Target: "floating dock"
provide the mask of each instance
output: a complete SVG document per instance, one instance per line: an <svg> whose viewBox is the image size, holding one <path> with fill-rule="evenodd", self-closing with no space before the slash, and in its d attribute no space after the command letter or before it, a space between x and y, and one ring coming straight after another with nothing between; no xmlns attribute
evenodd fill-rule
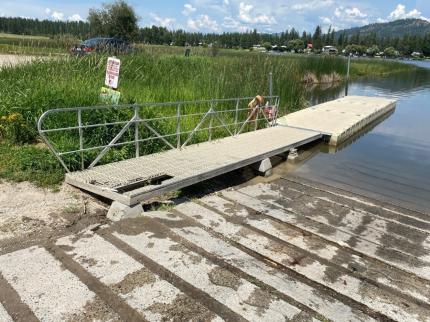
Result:
<svg viewBox="0 0 430 322"><path fill-rule="evenodd" d="M292 113L278 119L278 124L292 127L309 129L323 133L328 139L329 145L335 146L343 142L358 132L384 115L395 109L396 101L389 99L378 97L349 96L314 106Z"/></svg>
<svg viewBox="0 0 430 322"><path fill-rule="evenodd" d="M349 137L395 108L395 101L383 98L350 96L322 104L293 113L279 119L276 126L213 141L189 146L182 149L173 149L168 151L95 167L91 169L66 174L66 182L74 186L129 206L134 205L167 192L176 190L255 163L260 162L268 158L287 152L291 149L325 138L332 146L344 141Z"/></svg>

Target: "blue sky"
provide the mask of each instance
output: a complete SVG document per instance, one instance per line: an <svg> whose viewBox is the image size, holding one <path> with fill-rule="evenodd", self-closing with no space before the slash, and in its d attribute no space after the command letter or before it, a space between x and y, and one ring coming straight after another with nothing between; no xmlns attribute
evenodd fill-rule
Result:
<svg viewBox="0 0 430 322"><path fill-rule="evenodd" d="M134 7L140 18L139 24L143 26L158 25L173 29L181 28L190 31L213 32L236 31L245 31L255 28L261 32L278 32L294 27L300 31L304 30L313 31L317 24L321 25L325 31L331 25L337 30L354 26L358 26L376 22L381 22L404 18L420 18L430 20L430 0L354 0L350 1L338 0L204 0L188 0L184 1L162 0L146 1L131 0L127 2ZM57 20L86 20L89 8L97 8L107 1L92 0L57 1L48 0L0 0L0 16L16 16Z"/></svg>

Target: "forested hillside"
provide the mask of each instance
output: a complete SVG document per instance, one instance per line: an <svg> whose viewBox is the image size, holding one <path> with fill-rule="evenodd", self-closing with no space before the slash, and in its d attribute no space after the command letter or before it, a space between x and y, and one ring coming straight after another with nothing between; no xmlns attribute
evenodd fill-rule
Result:
<svg viewBox="0 0 430 322"><path fill-rule="evenodd" d="M374 35L380 38L389 38L402 37L406 35L411 36L417 36L421 37L426 35L430 33L430 22L425 20L419 19L404 19L383 23L377 23L359 27L338 31L337 34L339 37L342 34L348 37L351 37L359 34L362 36L369 36Z"/></svg>

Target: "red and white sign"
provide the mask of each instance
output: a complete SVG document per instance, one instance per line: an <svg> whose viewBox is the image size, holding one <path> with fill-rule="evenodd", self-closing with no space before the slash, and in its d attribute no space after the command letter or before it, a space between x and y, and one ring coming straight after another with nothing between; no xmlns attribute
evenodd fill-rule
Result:
<svg viewBox="0 0 430 322"><path fill-rule="evenodd" d="M120 68L121 63L119 59L113 57L109 57L107 63L106 74L105 81L105 85L109 87L114 89L118 88L118 87Z"/></svg>

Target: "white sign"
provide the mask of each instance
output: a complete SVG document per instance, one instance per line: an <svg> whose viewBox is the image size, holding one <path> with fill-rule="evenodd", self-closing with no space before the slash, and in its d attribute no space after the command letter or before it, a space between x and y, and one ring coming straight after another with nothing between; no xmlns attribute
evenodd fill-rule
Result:
<svg viewBox="0 0 430 322"><path fill-rule="evenodd" d="M109 87L114 89L118 88L118 87L120 68L121 63L119 59L113 57L109 57L107 63L106 74L105 81L105 85Z"/></svg>

